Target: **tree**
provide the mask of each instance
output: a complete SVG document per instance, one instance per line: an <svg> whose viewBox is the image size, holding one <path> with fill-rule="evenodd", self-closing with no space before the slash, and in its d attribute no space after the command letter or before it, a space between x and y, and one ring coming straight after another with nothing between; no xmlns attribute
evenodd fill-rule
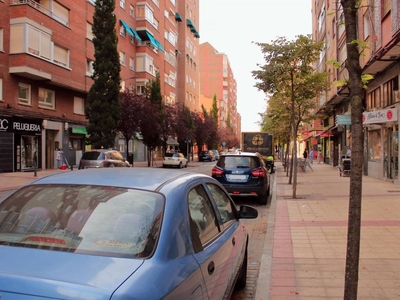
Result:
<svg viewBox="0 0 400 300"><path fill-rule="evenodd" d="M203 105L202 104L202 108L204 117L204 121L205 125L208 129L209 134L207 139L205 143L208 149L215 149L217 146L219 141L218 128L218 108L216 108L216 110L212 108L209 115L207 112ZM216 104L216 96L214 96L213 104L215 102ZM217 111L217 113L214 112ZM214 105L213 106L215 109Z"/></svg>
<svg viewBox="0 0 400 300"><path fill-rule="evenodd" d="M210 133L208 128L204 121L204 115L203 117L200 113L192 112L192 117L194 121L194 127L195 125L194 134L194 140L196 143L198 147L198 151L202 151L203 150L203 146L209 138Z"/></svg>
<svg viewBox="0 0 400 300"><path fill-rule="evenodd" d="M120 69L119 54L117 50L117 46L118 38L115 30L116 20L114 12L115 4L115 0L104 0L100 1L96 1L92 29L94 37L93 39L95 60L93 66L94 71L92 77L94 82L90 89L87 97L88 105L85 112L89 122L87 129L89 135L88 142L95 148L109 148L114 146L120 114L120 108L119 95L121 78L120 77Z"/></svg>
<svg viewBox="0 0 400 300"><path fill-rule="evenodd" d="M218 132L220 137L222 137L223 141L221 141L221 143L224 142L226 143L226 147L230 148L234 147L238 147L240 144L240 143L236 135L231 128L227 127L222 127L224 128L220 128Z"/></svg>
<svg viewBox="0 0 400 300"><path fill-rule="evenodd" d="M300 124L310 116L310 111L316 107L316 96L326 89L327 74L316 72L312 66L313 63L319 59L320 52L323 48L323 43L313 41L310 36L299 35L295 41L287 41L285 38L281 37L269 44L263 43L255 43L261 47L266 64L261 66L261 70L257 70L252 72L254 78L258 80L255 86L267 94L278 96L289 104L290 110L290 125L293 145L291 170L293 170L293 176L290 176L289 180L293 179L293 193L292 197L296 199L297 177L297 145L296 141L297 134Z"/></svg>
<svg viewBox="0 0 400 300"><path fill-rule="evenodd" d="M163 104L162 99L161 89L160 78L159 72L156 72L156 78L155 80L151 80L147 83L146 88L146 93L147 93L146 97L153 103L159 106L160 110L161 109Z"/></svg>
<svg viewBox="0 0 400 300"><path fill-rule="evenodd" d="M342 6L344 15L345 25L347 52L347 58L345 64L349 74L348 84L351 107L352 156L351 163L348 228L345 281L344 300L357 299L358 283L360 241L362 190L362 171L364 146L363 141L363 133L362 118L363 108L364 84L362 80L362 69L360 65L360 49L359 49L357 25L359 21L358 14L360 0L340 0Z"/></svg>
<svg viewBox="0 0 400 300"><path fill-rule="evenodd" d="M180 148L187 158L189 159L189 149L190 145L194 139L195 125L190 110L183 104L179 104L175 106L177 110L176 114L175 129L175 133L178 138L178 143L180 144Z"/></svg>
<svg viewBox="0 0 400 300"><path fill-rule="evenodd" d="M215 93L213 97L212 106L210 112L210 116L215 122L218 126L219 120L219 110L217 101L217 97Z"/></svg>

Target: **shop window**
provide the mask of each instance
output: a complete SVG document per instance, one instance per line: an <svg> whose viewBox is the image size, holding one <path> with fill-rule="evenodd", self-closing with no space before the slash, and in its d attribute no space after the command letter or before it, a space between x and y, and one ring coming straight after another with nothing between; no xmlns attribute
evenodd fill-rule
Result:
<svg viewBox="0 0 400 300"><path fill-rule="evenodd" d="M31 105L31 86L23 83L19 83L18 100L18 101L20 104Z"/></svg>
<svg viewBox="0 0 400 300"><path fill-rule="evenodd" d="M3 99L3 80L4 79L0 78L0 101L4 100Z"/></svg>
<svg viewBox="0 0 400 300"><path fill-rule="evenodd" d="M39 95L38 93L39 101L39 107L41 108L54 109L55 107L55 93L54 91L41 88L39 88Z"/></svg>
<svg viewBox="0 0 400 300"><path fill-rule="evenodd" d="M70 138L69 141L69 149L72 150L82 150L82 139L78 138Z"/></svg>
<svg viewBox="0 0 400 300"><path fill-rule="evenodd" d="M368 160L371 161L375 161L380 162L381 160L381 134L380 130L371 130L373 131L368 131Z"/></svg>

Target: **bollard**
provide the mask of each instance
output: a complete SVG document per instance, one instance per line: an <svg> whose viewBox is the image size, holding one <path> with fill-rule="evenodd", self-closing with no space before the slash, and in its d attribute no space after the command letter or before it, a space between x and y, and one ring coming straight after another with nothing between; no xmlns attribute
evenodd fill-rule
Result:
<svg viewBox="0 0 400 300"><path fill-rule="evenodd" d="M72 163L70 167L71 171L73 171L73 167Z"/></svg>
<svg viewBox="0 0 400 300"><path fill-rule="evenodd" d="M34 177L37 177L37 167L35 163L34 172Z"/></svg>

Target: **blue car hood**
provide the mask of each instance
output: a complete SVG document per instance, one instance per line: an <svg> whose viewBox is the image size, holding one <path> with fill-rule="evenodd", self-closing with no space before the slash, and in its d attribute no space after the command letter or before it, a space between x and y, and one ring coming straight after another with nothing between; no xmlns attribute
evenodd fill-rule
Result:
<svg viewBox="0 0 400 300"><path fill-rule="evenodd" d="M37 300L42 298L51 299L90 299L94 300L109 299L114 291L143 264L143 260L135 259L127 259L57 252L52 251L0 246L0 295L6 299L27 299Z"/></svg>

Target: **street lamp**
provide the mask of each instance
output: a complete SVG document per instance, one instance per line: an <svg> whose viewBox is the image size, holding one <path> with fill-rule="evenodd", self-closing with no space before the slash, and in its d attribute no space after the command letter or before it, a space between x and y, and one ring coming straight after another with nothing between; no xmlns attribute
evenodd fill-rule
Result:
<svg viewBox="0 0 400 300"><path fill-rule="evenodd" d="M189 149L189 145L191 142L191 141L188 137L185 141L185 142L187 146L187 155L188 163L190 160Z"/></svg>

